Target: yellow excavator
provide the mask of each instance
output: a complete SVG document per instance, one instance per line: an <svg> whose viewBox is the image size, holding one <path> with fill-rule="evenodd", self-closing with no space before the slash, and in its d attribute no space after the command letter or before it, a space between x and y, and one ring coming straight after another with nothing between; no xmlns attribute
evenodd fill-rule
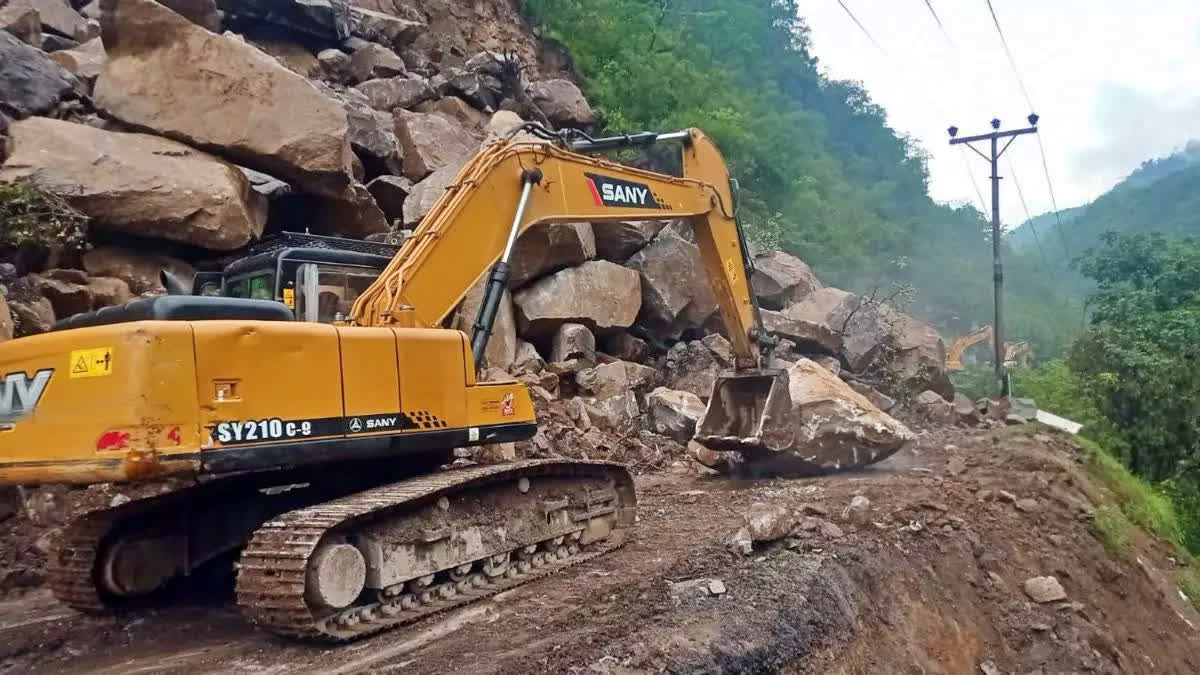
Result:
<svg viewBox="0 0 1200 675"><path fill-rule="evenodd" d="M992 324L987 324L980 328L955 340L947 352L945 365L946 370L958 372L966 369L962 359L968 349L980 343L991 339L993 335ZM1027 341L1005 341L1004 364L1008 366L1020 365L1025 367L1029 366L1033 359L1032 345Z"/></svg>
<svg viewBox="0 0 1200 675"><path fill-rule="evenodd" d="M528 124L520 130L544 139L491 142L469 161L417 229L390 258L363 243L320 238L259 250L220 273L197 276L190 293L147 298L67 319L50 332L0 344L0 484L153 482L159 493L85 514L66 527L47 564L50 587L63 603L88 613L117 610L157 593L211 561L237 559L236 601L253 623L281 635L338 641L354 639L504 590L620 546L634 523L636 504L632 478L620 464L582 461L534 460L435 471L460 447L530 439L537 425L530 395L518 382L481 382L475 379L507 280L514 242L535 223L690 218L736 360L736 368L718 379L704 426L716 446L746 451L786 437L787 375L763 368L774 340L763 332L748 280L752 267L735 213L733 186L718 149L700 130L603 138L559 135ZM664 142L682 144L682 178L631 168L592 155L602 151ZM486 275L486 291L471 334L441 328L469 289Z"/></svg>

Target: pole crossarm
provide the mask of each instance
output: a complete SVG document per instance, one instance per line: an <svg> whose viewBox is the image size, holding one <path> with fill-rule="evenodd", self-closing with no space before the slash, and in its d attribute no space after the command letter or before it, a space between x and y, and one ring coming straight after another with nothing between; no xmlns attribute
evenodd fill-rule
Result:
<svg viewBox="0 0 1200 675"><path fill-rule="evenodd" d="M995 138L1001 138L1010 137L1033 133L1038 133L1038 127L1029 127L1020 129L1004 131L999 131L967 137L957 138L952 138L949 143L952 145L963 143L967 143Z"/></svg>

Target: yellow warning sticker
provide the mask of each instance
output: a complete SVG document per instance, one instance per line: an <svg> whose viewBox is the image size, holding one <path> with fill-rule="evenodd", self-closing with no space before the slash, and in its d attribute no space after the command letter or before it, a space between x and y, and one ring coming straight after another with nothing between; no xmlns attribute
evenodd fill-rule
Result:
<svg viewBox="0 0 1200 675"><path fill-rule="evenodd" d="M96 348L72 351L70 355L69 370L69 378L97 377L110 375L113 367L113 351L111 347Z"/></svg>
<svg viewBox="0 0 1200 675"><path fill-rule="evenodd" d="M283 288L283 302L288 308L295 309L295 288Z"/></svg>

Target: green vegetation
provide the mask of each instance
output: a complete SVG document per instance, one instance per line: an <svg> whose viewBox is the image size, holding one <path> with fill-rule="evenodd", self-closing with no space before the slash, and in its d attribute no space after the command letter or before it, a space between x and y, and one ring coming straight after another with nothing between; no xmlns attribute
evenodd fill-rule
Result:
<svg viewBox="0 0 1200 675"><path fill-rule="evenodd" d="M1174 504L1164 492L1134 474L1124 465L1095 442L1083 437L1080 441L1088 455L1089 467L1116 496L1121 513L1132 522L1150 533L1172 542L1179 546L1184 546L1183 528Z"/></svg>
<svg viewBox="0 0 1200 675"><path fill-rule="evenodd" d="M74 209L62 199L29 183L20 182L0 184L0 248L16 248L27 245L55 247L82 248L86 238L86 217Z"/></svg>
<svg viewBox="0 0 1200 675"><path fill-rule="evenodd" d="M862 292L896 282L910 284L918 291L911 311L953 336L990 321L991 251L985 218L973 207L937 204L928 197L925 152L917 143L888 127L885 113L858 83L827 79L811 51L798 0L526 0L523 5L531 21L567 46L604 133L700 127L717 140L742 188L738 207L752 239L804 258L826 283ZM1010 255L1007 265L1009 334L1033 341L1040 355L1059 354L1080 327L1081 305L1065 296L1055 278L1031 257Z"/></svg>
<svg viewBox="0 0 1200 675"><path fill-rule="evenodd" d="M1123 555L1129 550L1129 523L1124 514L1117 508L1110 506L1103 506L1096 510L1092 520L1093 526L1102 542L1109 551L1115 555Z"/></svg>
<svg viewBox="0 0 1200 675"><path fill-rule="evenodd" d="M1200 573L1193 569L1188 569L1181 573L1179 577L1178 584L1179 588L1188 598L1193 606L1200 612Z"/></svg>

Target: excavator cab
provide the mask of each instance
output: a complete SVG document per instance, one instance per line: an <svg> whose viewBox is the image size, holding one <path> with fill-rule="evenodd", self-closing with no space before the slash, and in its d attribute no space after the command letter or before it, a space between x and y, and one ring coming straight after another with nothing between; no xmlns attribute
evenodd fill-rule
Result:
<svg viewBox="0 0 1200 675"><path fill-rule="evenodd" d="M219 272L199 272L189 284L164 273L164 283L171 294L227 297L279 302L293 311L296 320L321 323L341 321L348 317L355 301L375 280L400 249L398 243L365 241L323 236L286 232L266 239L251 247L247 256L235 261Z"/></svg>

